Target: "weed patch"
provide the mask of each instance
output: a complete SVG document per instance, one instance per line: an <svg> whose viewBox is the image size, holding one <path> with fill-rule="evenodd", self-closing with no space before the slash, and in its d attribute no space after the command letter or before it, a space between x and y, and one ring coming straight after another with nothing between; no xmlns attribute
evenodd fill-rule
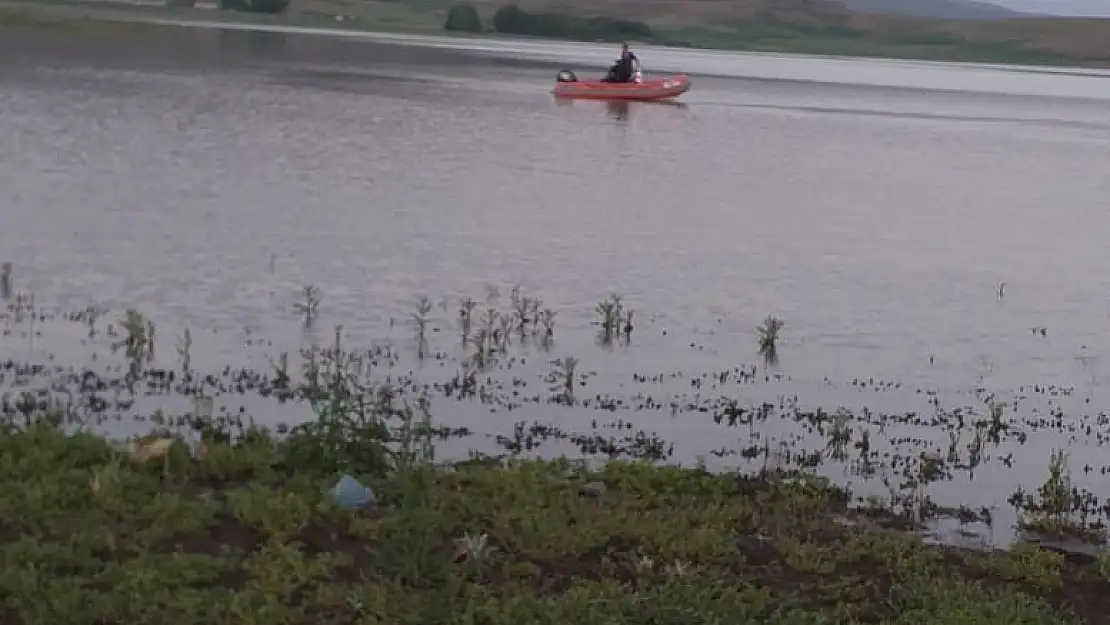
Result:
<svg viewBox="0 0 1110 625"><path fill-rule="evenodd" d="M69 434L42 422L19 428L9 427L0 439L5 497L0 498L0 546L6 566L0 574L0 611L4 623L338 623L669 623L746 622L785 623L877 622L896 623L1095 623L1110 607L1099 587L1107 567L1029 547L987 554L936 548L877 523L847 523L843 494L819 479L796 474L767 474L757 479L621 461L590 472L565 461L515 462L504 468L474 465L439 471L424 464L355 475L379 496L374 506L343 510L330 499L338 468L329 458L318 469L286 460L306 443L257 435L239 442L217 442L169 475L158 462L129 462L128 450L86 433Z"/></svg>

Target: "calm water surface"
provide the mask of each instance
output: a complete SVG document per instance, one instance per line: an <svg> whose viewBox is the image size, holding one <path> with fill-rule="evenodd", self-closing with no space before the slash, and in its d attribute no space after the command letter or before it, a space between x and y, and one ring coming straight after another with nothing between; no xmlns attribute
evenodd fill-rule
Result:
<svg viewBox="0 0 1110 625"><path fill-rule="evenodd" d="M450 335L457 298L519 283L559 312L557 355L572 354L613 382L593 391L634 393L630 373L710 372L756 361L754 327L769 313L785 320L778 382L738 391L746 402L796 396L801 404L905 412L934 410L921 388L949 408L976 402L971 391L981 386L1013 400L1036 384L1076 388L1066 416L1071 424L1109 404L1110 216L1110 81L1107 77L923 64L644 50L647 67L693 73L695 86L680 105L558 104L548 93L556 67L567 64L590 74L613 54L607 47L520 43L507 61L501 44L464 50L337 40L297 35L183 30L109 42L24 35L0 43L0 256L15 262L16 286L57 309L136 306L160 322L165 337L185 326L223 331L205 340L211 365L238 358L246 329L288 347L329 337L300 332L292 307L303 283L323 290L320 327L341 323L354 343L409 335L401 323L418 293L451 303L436 312ZM1051 446L1072 441L1074 470L1101 459L1094 440L1056 432L1014 450L1028 462L976 477L975 496L1001 506L1014 484L1037 482ZM610 292L623 293L639 319L632 347L605 352L591 345L595 303ZM707 420L633 415L626 418L675 440L689 458L739 438ZM542 405L520 416L588 426L589 416L557 415ZM855 378L900 382L903 392L858 391ZM1021 419L1065 401L1051 397L1018 404ZM12 340L7 353L43 348Z"/></svg>

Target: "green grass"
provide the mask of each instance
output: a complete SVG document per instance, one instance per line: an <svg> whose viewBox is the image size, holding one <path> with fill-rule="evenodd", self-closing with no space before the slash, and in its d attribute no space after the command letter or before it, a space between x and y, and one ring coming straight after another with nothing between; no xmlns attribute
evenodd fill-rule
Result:
<svg viewBox="0 0 1110 625"><path fill-rule="evenodd" d="M843 494L814 478L749 478L642 464L612 463L594 474L566 462L470 463L448 472L416 464L361 477L377 491L381 504L369 511L341 511L325 493L336 479L334 458L315 467L303 448L325 443L300 436L296 446L255 432L236 445L212 441L192 454L177 442L168 454L140 464L118 446L86 432L70 435L42 422L0 432L0 550L0 622L32 625L131 623L188 624L463 624L782 624L859 623L1018 625L1101 622L1109 606L1098 562L1072 559L1031 547L986 554L925 546L917 537L894 530L896 520L861 517L845 511Z"/></svg>
<svg viewBox="0 0 1110 625"><path fill-rule="evenodd" d="M1042 65L1064 65L1081 63L1082 59L1024 47L1017 43L975 43L959 41L927 43L870 40L862 37L830 36L761 37L743 35L726 29L687 28L661 31L660 36L664 41L683 42L692 47L746 51L834 56L888 58L939 61Z"/></svg>
<svg viewBox="0 0 1110 625"><path fill-rule="evenodd" d="M39 7L27 5L7 6L0 4L0 29L46 30L65 32L97 33L114 34L130 31L138 31L150 27L141 23L115 20L110 14L98 13L99 9L93 8L86 11L76 10L69 12L53 10L49 7Z"/></svg>

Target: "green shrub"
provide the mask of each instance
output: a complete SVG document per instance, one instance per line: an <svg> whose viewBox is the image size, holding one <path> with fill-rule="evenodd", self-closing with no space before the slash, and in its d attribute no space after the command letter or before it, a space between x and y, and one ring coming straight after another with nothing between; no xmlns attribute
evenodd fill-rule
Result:
<svg viewBox="0 0 1110 625"><path fill-rule="evenodd" d="M507 5L498 10L494 15L492 20L494 29L498 32L507 33L519 33L527 28L526 23L530 16L516 5Z"/></svg>
<svg viewBox="0 0 1110 625"><path fill-rule="evenodd" d="M484 30L480 17L476 9L472 5L461 3L451 7L444 25L444 30L451 31L471 33L482 33Z"/></svg>
<svg viewBox="0 0 1110 625"><path fill-rule="evenodd" d="M279 14L284 12L290 4L290 0L219 0L219 8L223 10L234 10L247 12L271 14Z"/></svg>
<svg viewBox="0 0 1110 625"><path fill-rule="evenodd" d="M248 5L248 11L257 13L276 14L283 13L289 6L291 0L249 0Z"/></svg>

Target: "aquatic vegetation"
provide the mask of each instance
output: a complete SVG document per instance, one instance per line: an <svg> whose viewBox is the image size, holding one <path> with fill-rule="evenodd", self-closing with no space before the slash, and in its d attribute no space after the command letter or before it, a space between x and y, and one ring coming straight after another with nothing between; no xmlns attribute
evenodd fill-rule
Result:
<svg viewBox="0 0 1110 625"><path fill-rule="evenodd" d="M520 285L513 287L510 298L510 306L506 311L495 307L501 295L497 289L490 288L487 292L485 309L475 316L479 303L471 297L460 299L458 311L461 343L471 349L469 361L481 371L485 371L496 362L499 356L507 354L513 346L523 348L533 342L543 349L549 349L553 343L556 312L550 309L541 309L543 303L540 298L523 295Z"/></svg>
<svg viewBox="0 0 1110 625"><path fill-rule="evenodd" d="M549 348L554 336L554 331L557 312L551 309L545 309L539 312L538 318L539 322L543 329L543 334L541 340L542 345Z"/></svg>
<svg viewBox="0 0 1110 625"><path fill-rule="evenodd" d="M1007 426L1004 421L1004 404L994 401L993 398L987 401L988 420L986 427L986 431L988 439L994 442L999 442L1001 435L1005 433Z"/></svg>
<svg viewBox="0 0 1110 625"><path fill-rule="evenodd" d="M472 299L468 297L460 301L459 316L462 342L465 346L470 337L473 320L473 313L478 304Z"/></svg>
<svg viewBox="0 0 1110 625"><path fill-rule="evenodd" d="M22 324L25 320L29 318L33 324L35 316L32 312L36 310L33 294L28 295L21 293L17 293L13 299L6 307L10 314L12 321L16 324Z"/></svg>
<svg viewBox="0 0 1110 625"><path fill-rule="evenodd" d="M329 467L332 471L378 475L406 469L432 453L430 438L432 430L426 397L408 398L392 386L379 384L368 378L365 363L360 356L342 350L341 329L337 327L332 349L310 350L305 353L303 396L309 401L315 419L291 428L287 443L296 462L319 467Z"/></svg>
<svg viewBox="0 0 1110 625"><path fill-rule="evenodd" d="M126 316L118 322L125 334L123 340L113 343L112 349L116 350L122 347L125 351L126 356L136 368L144 361L153 360L154 354L155 325L141 313L133 308L126 311Z"/></svg>
<svg viewBox="0 0 1110 625"><path fill-rule="evenodd" d="M1021 488L1011 496L1010 501L1019 511L1019 528L1052 537L1077 537L1101 543L1106 537L1105 525L1100 521L1092 522L1088 519L1090 506L1078 489L1073 485L1066 454L1061 450L1054 450L1049 461L1048 475L1045 481L1037 490L1035 495L1025 493Z"/></svg>
<svg viewBox="0 0 1110 625"><path fill-rule="evenodd" d="M783 321L769 314L765 319L762 325L756 328L758 335L758 342L759 352L764 358L766 363L773 364L778 362L777 348L779 337L779 333L784 326Z"/></svg>
<svg viewBox="0 0 1110 625"><path fill-rule="evenodd" d="M827 434L827 450L832 458L842 461L846 459L847 447L852 437L851 414L844 410L840 410L833 418L830 429Z"/></svg>
<svg viewBox="0 0 1110 625"><path fill-rule="evenodd" d="M302 316L304 325L307 329L311 326L317 315L317 311L318 307L321 302L321 295L317 287L310 285L304 285L302 292L303 300L294 304L294 309L298 314Z"/></svg>
<svg viewBox="0 0 1110 625"><path fill-rule="evenodd" d="M189 328L185 328L177 348L177 352L181 363L182 374L186 376L190 373L191 366L192 345L193 346L191 331Z"/></svg>
<svg viewBox="0 0 1110 625"><path fill-rule="evenodd" d="M12 293L12 278L13 264L10 262L5 262L0 265L0 299L6 300L10 298Z"/></svg>
<svg viewBox="0 0 1110 625"><path fill-rule="evenodd" d="M511 302L513 309L514 316L512 321L516 326L516 330L519 334L521 340L523 341L530 327L534 328L538 320L538 312L539 308L542 304L541 300L532 298L522 295L521 291L521 287L518 285L513 287L511 294Z"/></svg>
<svg viewBox="0 0 1110 625"><path fill-rule="evenodd" d="M291 386L291 379L289 371L289 356L288 352L281 352L276 363L272 361L270 363L274 376L271 381L273 388L278 391L288 391Z"/></svg>
<svg viewBox="0 0 1110 625"><path fill-rule="evenodd" d="M76 323L93 357L79 368L48 356L36 362L0 364L0 412L15 425L41 420L99 431L138 430L158 439L173 435L217 445L262 436L265 425L282 438L287 461L334 467L334 471L401 476L434 456L433 440L467 437L445 460L472 453L503 458L527 453L547 458L556 453L651 462L689 461L695 453L711 460L714 471L741 470L759 475L794 469L810 472L838 466L858 504L923 528L937 519L954 519L962 528L1001 521L991 543L1004 547L1010 540L1011 512L981 505L973 483L975 470L997 471L1014 464L1016 448L1042 432L1068 432L1098 445L1110 441L1110 418L1094 414L1065 419L1051 398L1045 413L1029 408L1027 396L1067 398L1071 387L1040 385L1010 392L977 388L967 393L968 405L946 409L935 392L892 380L856 379L839 383L838 409L832 413L800 401L788 373L746 363L708 371L619 372L598 370L637 352L591 349L589 337L628 344L632 318L620 296L610 297L593 309L593 319L572 312L561 358L548 358L556 312L515 286L505 299L491 287L483 298L459 299L459 334L441 342L430 297L419 297L403 332L368 349L348 349L340 327L332 345L255 354L251 366L225 366L222 371L193 370L209 333L177 327L176 359L154 355L154 323L134 310L100 338L96 323L109 312L92 306L64 315L40 309L32 297L19 295L0 316L5 334L35 336L52 324ZM880 393L916 395L923 411L872 412L851 397ZM1095 496L1075 486L1080 507L1071 513L1090 539L1110 512ZM175 477L192 447L148 462ZM707 435L706 446L692 451L685 432L706 426L726 428ZM451 416L450 424L431 424L433 406ZM247 346L273 344L249 330L245 336ZM665 437L651 429L667 419L676 423ZM575 346L574 325L586 326L585 341ZM649 314L639 321L655 335L657 319ZM298 339L313 345L322 338L311 331ZM115 344L121 353L113 357L102 350ZM653 570L661 575L670 560L663 559ZM1084 474L1107 469L1087 465ZM1022 517L1033 525L1035 511Z"/></svg>
<svg viewBox="0 0 1110 625"><path fill-rule="evenodd" d="M619 338L623 338L625 342L629 343L633 327L632 323L633 311L624 307L622 295L613 294L608 298L598 303L596 310L600 320L595 324L599 326L598 343L604 346L610 346Z"/></svg>
<svg viewBox="0 0 1110 625"><path fill-rule="evenodd" d="M576 358L568 356L552 362L553 366L549 381L552 385L553 402L568 405L573 405L575 401L574 391L578 362Z"/></svg>
<svg viewBox="0 0 1110 625"><path fill-rule="evenodd" d="M410 319L414 329L417 347L417 357L423 361L427 347L426 331L430 319L429 315L433 307L427 296L421 295L417 300L415 312L411 313Z"/></svg>

